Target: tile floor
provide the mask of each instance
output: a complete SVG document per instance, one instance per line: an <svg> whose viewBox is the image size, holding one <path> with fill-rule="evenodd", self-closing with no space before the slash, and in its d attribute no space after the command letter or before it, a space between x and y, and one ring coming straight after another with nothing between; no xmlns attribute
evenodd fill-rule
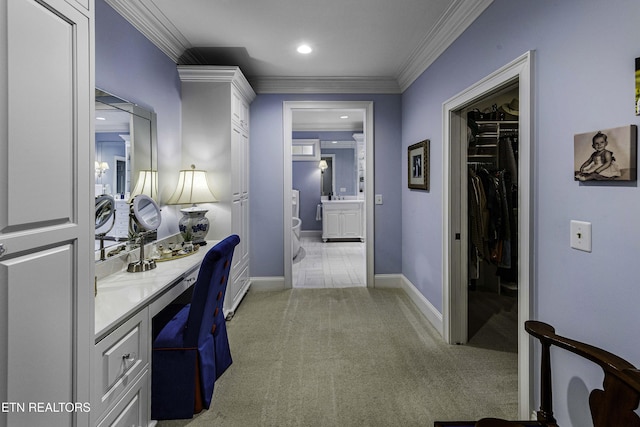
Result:
<svg viewBox="0 0 640 427"><path fill-rule="evenodd" d="M315 237L302 237L301 242L301 249L293 263L293 288L329 288L366 287L365 260L365 244L361 242L322 242L321 236Z"/></svg>

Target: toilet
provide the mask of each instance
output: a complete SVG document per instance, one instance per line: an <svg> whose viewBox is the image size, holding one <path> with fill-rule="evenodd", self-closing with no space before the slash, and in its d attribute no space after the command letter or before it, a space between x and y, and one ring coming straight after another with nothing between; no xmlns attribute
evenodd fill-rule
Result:
<svg viewBox="0 0 640 427"><path fill-rule="evenodd" d="M292 259L295 259L298 254L300 250L300 238L301 226L302 222L299 216L299 190L293 189L292 192Z"/></svg>

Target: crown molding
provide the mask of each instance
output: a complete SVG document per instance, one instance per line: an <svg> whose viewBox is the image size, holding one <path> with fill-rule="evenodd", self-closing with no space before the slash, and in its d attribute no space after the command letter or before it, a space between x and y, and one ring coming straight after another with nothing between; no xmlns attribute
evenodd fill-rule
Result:
<svg viewBox="0 0 640 427"><path fill-rule="evenodd" d="M250 102L257 96L255 92L238 66L222 66L200 65L178 65L177 68L181 82L207 82L232 83L246 99Z"/></svg>
<svg viewBox="0 0 640 427"><path fill-rule="evenodd" d="M189 54L189 49L192 47L190 43L182 34L166 17L155 5L152 1L146 0L131 1L129 0L104 0L108 4L147 38L172 60L176 63L181 61L198 62L198 59ZM189 57L183 59L183 54Z"/></svg>
<svg viewBox="0 0 640 427"><path fill-rule="evenodd" d="M251 79L251 83L257 93L268 94L307 93L339 93L343 94L347 93L396 94L401 93L396 79L392 77L324 77L320 76L298 77L290 76L288 77L256 77Z"/></svg>
<svg viewBox="0 0 640 427"><path fill-rule="evenodd" d="M257 77L251 78L251 84L257 93L271 94L278 93L286 94L305 93L331 93L352 94L356 93L387 94L401 94L440 56L494 0L454 0L432 31L424 38L395 76L383 77ZM202 59L190 52L191 44L154 4L151 0L104 0L170 58L176 63L187 64L202 64Z"/></svg>
<svg viewBox="0 0 640 427"><path fill-rule="evenodd" d="M360 121L359 125L355 125L347 123L343 124L329 123L295 123L292 130L295 131L345 131L362 132L363 130L362 124Z"/></svg>
<svg viewBox="0 0 640 427"><path fill-rule="evenodd" d="M482 13L488 6L492 4L493 0L479 0L475 1L461 0L455 0L448 9L430 33L426 35L420 44L397 74L397 81L403 93Z"/></svg>

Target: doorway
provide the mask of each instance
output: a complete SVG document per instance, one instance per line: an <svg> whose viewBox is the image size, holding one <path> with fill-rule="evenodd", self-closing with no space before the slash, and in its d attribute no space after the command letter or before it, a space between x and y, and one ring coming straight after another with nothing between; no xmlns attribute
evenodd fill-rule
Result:
<svg viewBox="0 0 640 427"><path fill-rule="evenodd" d="M294 112L329 112L333 110L351 110L363 116L363 128L365 152L363 161L364 165L363 188L365 227L365 273L366 286L372 287L374 282L374 253L373 182L374 178L373 161L373 102L369 101L284 101L283 106L283 155L284 159L283 174L283 209L284 231L283 235L284 247L284 288L293 288L293 245L287 243L292 241L292 235L291 216L287 214L292 210L292 155L293 133L293 118Z"/></svg>
<svg viewBox="0 0 640 427"><path fill-rule="evenodd" d="M468 125L466 113L470 106L511 86L518 85L519 119L518 125L519 137L518 196L517 252L518 256L517 288L518 334L517 338L518 358L518 403L520 417L527 418L533 405L531 392L532 380L531 351L528 335L522 326L530 317L530 296L532 279L531 262L533 254L531 239L531 191L532 183L531 174L532 152L531 146L532 86L533 52L528 52L465 90L443 104L444 182L443 192L445 199L443 206L444 227L443 268L443 337L450 344L465 344L468 339L468 263L469 259L467 181L467 146L460 143L466 139Z"/></svg>

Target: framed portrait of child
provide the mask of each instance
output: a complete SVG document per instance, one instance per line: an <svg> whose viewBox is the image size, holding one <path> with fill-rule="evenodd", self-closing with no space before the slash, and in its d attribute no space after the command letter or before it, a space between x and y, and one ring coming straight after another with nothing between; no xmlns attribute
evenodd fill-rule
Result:
<svg viewBox="0 0 640 427"><path fill-rule="evenodd" d="M593 131L574 135L574 179L578 181L635 181L637 177L637 129L635 125Z"/></svg>

